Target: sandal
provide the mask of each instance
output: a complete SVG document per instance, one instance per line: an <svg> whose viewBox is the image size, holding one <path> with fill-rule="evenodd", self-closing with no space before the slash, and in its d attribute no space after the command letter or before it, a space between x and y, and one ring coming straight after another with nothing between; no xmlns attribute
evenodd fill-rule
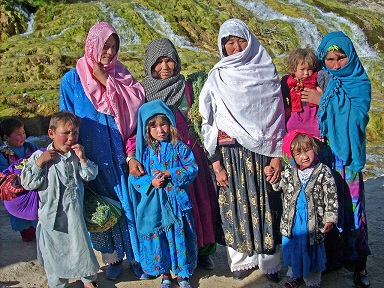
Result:
<svg viewBox="0 0 384 288"><path fill-rule="evenodd" d="M171 288L172 284L172 276L169 274L163 274L162 281L160 285L160 288Z"/></svg>
<svg viewBox="0 0 384 288"><path fill-rule="evenodd" d="M179 283L180 288L192 288L192 287L189 281L189 278L182 278L178 276L177 279L178 285Z"/></svg>
<svg viewBox="0 0 384 288"><path fill-rule="evenodd" d="M354 275L354 284L358 287L366 288L370 286L370 282L368 276L367 270L365 268L364 272L366 272L363 274L359 272L355 272Z"/></svg>
<svg viewBox="0 0 384 288"><path fill-rule="evenodd" d="M284 283L284 288L295 288L299 287L299 285L303 282L303 278L289 278L289 280L288 281Z"/></svg>

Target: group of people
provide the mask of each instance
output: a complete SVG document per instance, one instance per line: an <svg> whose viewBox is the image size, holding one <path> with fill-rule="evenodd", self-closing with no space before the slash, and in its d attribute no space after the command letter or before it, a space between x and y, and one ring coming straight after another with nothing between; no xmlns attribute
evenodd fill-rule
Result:
<svg viewBox="0 0 384 288"><path fill-rule="evenodd" d="M199 97L199 111L202 117L202 142L189 134L188 112L193 102L192 86L181 73L181 62L175 47L168 39L158 38L147 44L144 67L146 76L140 84L117 58L120 45L119 35L109 23L96 23L87 34L84 56L78 60L76 67L65 74L60 85L60 111L52 116L48 132L52 142L45 151L38 150L30 156L22 171L21 179L25 189L37 189L40 198L38 223L24 223L14 230L36 229L38 259L45 269L50 287L66 287L70 278L81 278L85 287L97 287L96 276L99 266L91 248L101 252L103 262L107 264L106 277L114 281L121 275L123 258L127 259L135 276L143 280L162 275L161 288L171 288L173 272L181 288L192 287L189 280L198 264L207 269L214 269L213 255L218 243L226 246L228 264L235 279L243 279L251 269L258 267L270 281L279 282L281 263L289 267L285 288L296 288L304 281L308 287L320 287L322 272L346 266L353 269L355 285L370 286L365 263L369 254L362 173L365 162L365 133L370 102L370 82L350 39L341 32L328 32L319 46L317 56L309 49L295 49L288 59L289 75L280 80L271 57L243 21L231 18L221 25L217 42L221 59L210 71ZM84 180L95 193L120 201L123 214L114 226L106 232L87 232L82 208L84 193ZM38 148L25 151L25 127L16 125L13 131L2 129L1 137L20 159Z"/></svg>

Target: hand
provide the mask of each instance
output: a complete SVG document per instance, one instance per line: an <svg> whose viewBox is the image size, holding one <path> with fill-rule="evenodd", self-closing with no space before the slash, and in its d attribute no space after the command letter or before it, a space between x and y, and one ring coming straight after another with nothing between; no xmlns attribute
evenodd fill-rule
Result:
<svg viewBox="0 0 384 288"><path fill-rule="evenodd" d="M212 163L212 168L213 166L214 173L216 180L217 186L222 187L227 187L228 189L229 185L228 178L226 170L221 166L220 160L216 161L217 162Z"/></svg>
<svg viewBox="0 0 384 288"><path fill-rule="evenodd" d="M163 177L165 179L170 178L170 172L167 170L161 170L163 171L159 170L156 169L152 171L153 175L157 178L161 178Z"/></svg>
<svg viewBox="0 0 384 288"><path fill-rule="evenodd" d="M55 159L56 155L56 151L54 149L50 149L43 152L40 157L36 160L36 165L42 168L45 164Z"/></svg>
<svg viewBox="0 0 384 288"><path fill-rule="evenodd" d="M155 176L152 181L152 186L154 186L156 188L161 188L165 187L166 181L165 183L166 179L165 174L162 173L163 172L157 171L161 173L154 174L156 175Z"/></svg>
<svg viewBox="0 0 384 288"><path fill-rule="evenodd" d="M269 179L272 178L273 174L274 176L274 171L273 167L269 166L267 166L264 168L264 172L267 177L265 178Z"/></svg>
<svg viewBox="0 0 384 288"><path fill-rule="evenodd" d="M129 172L129 173L136 177L137 177L141 176L145 174L144 170L140 162L133 158L128 162Z"/></svg>
<svg viewBox="0 0 384 288"><path fill-rule="evenodd" d="M333 223L331 222L326 222L326 223L323 229L323 233L325 233L330 232L333 228Z"/></svg>
<svg viewBox="0 0 384 288"><path fill-rule="evenodd" d="M317 89L304 88L303 92L302 90L301 93L301 101L305 102L309 102L317 105L320 103L320 99L323 94L323 90L319 87L315 88Z"/></svg>
<svg viewBox="0 0 384 288"><path fill-rule="evenodd" d="M84 148L83 146L79 144L76 144L71 147L71 148L75 153L80 160L81 163L86 163L87 161L86 156L85 158Z"/></svg>
<svg viewBox="0 0 384 288"><path fill-rule="evenodd" d="M93 68L93 76L104 86L106 86L107 78L108 80L108 75L104 69L102 64L100 63L94 63Z"/></svg>
<svg viewBox="0 0 384 288"><path fill-rule="evenodd" d="M281 159L279 158L272 158L269 167L271 167L269 171L274 173L269 173L272 175L267 175L266 173L266 181L273 183L277 182L280 178L281 170L282 172ZM265 173L265 170L264 171Z"/></svg>

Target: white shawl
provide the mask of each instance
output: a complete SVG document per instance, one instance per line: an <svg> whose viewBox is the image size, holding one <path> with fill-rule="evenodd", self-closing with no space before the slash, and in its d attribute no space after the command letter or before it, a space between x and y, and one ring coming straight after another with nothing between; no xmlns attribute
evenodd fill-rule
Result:
<svg viewBox="0 0 384 288"><path fill-rule="evenodd" d="M209 72L207 80L199 96L199 110L203 118L202 127L202 133L205 147L210 155L213 155L217 144L218 129L226 132L229 136L233 137L244 147L259 154L274 157L281 157L281 150L282 140L285 134L285 128L284 109L279 80L274 63L268 53L251 32L245 23L237 19L230 19L223 23L219 31L218 44L222 59ZM248 45L244 51L225 57L222 50L221 39L229 35L243 38L248 41Z"/></svg>

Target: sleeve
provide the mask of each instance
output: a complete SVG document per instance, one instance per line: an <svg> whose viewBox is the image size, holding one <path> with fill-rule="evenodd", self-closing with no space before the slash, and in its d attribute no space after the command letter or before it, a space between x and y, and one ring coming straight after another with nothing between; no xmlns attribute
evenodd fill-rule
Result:
<svg viewBox="0 0 384 288"><path fill-rule="evenodd" d="M91 181L95 179L98 173L98 167L95 163L88 159L89 160L85 163L80 163L80 176L83 180L87 182Z"/></svg>
<svg viewBox="0 0 384 288"><path fill-rule="evenodd" d="M63 77L61 81L60 88L59 107L60 111L65 110L73 112L75 112L74 103L73 101L74 89L73 85L70 83L74 83L73 79L70 79L70 76L74 74L74 73L67 72Z"/></svg>
<svg viewBox="0 0 384 288"><path fill-rule="evenodd" d="M145 194L148 193L148 192L152 186L152 182L153 176L148 175L144 175L139 177L134 177L131 175L130 174L131 179L131 183L136 191L137 191L141 194Z"/></svg>
<svg viewBox="0 0 384 288"><path fill-rule="evenodd" d="M198 167L193 154L190 148L186 144L179 142L181 143L177 146L178 152L178 159L181 166L169 169L170 174L172 183L176 186L181 187L185 187L191 184L196 177L198 172Z"/></svg>
<svg viewBox="0 0 384 288"><path fill-rule="evenodd" d="M328 72L324 70L320 70L318 73L318 76L317 81L320 88L324 91L328 85L330 78L330 76Z"/></svg>
<svg viewBox="0 0 384 288"><path fill-rule="evenodd" d="M324 199L325 209L325 222L329 222L336 223L338 222L338 205L337 190L335 180L330 170L327 166L323 165L325 171L324 172L325 174L323 178Z"/></svg>
<svg viewBox="0 0 384 288"><path fill-rule="evenodd" d="M24 166L21 173L21 183L24 189L27 190L38 190L39 187L43 184L46 179L46 175L43 173L43 169L37 165L36 164L36 160L41 156L42 152L42 151L39 150L34 153L33 153Z"/></svg>
<svg viewBox="0 0 384 288"><path fill-rule="evenodd" d="M125 144L125 148L126 154L127 155L132 152L135 152L136 150L136 130L127 140Z"/></svg>
<svg viewBox="0 0 384 288"><path fill-rule="evenodd" d="M9 165L7 160L0 152L0 171L3 171L8 168Z"/></svg>

